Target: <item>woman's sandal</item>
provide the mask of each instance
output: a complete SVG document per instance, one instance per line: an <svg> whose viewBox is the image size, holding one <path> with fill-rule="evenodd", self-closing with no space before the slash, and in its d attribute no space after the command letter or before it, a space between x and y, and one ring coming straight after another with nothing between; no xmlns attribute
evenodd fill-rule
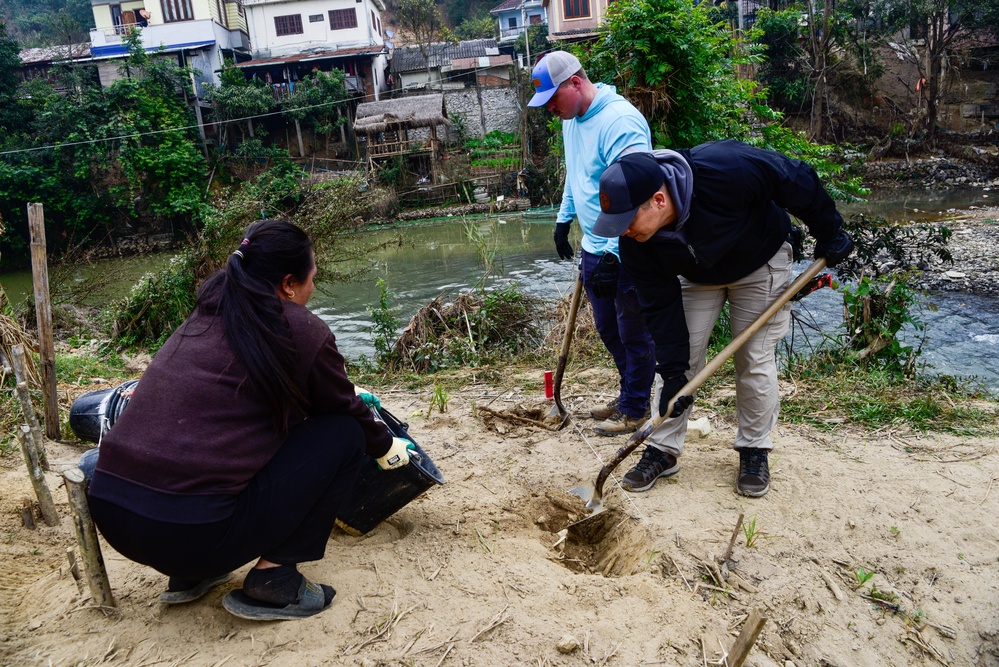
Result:
<svg viewBox="0 0 999 667"><path fill-rule="evenodd" d="M309 617L322 611L332 605L336 595L335 589L327 585L314 583L303 577L298 594L298 602L286 605L273 604L249 597L242 589L233 590L223 598L223 607L235 616L249 620L261 621L270 620L291 620ZM329 602L325 602L328 594Z"/></svg>
<svg viewBox="0 0 999 667"><path fill-rule="evenodd" d="M225 573L225 574L202 580L187 588L179 590L168 590L162 593L159 597L159 603L170 605L186 603L194 601L202 597L214 588L228 581L231 577L231 573ZM175 582L174 578L171 578L171 587Z"/></svg>

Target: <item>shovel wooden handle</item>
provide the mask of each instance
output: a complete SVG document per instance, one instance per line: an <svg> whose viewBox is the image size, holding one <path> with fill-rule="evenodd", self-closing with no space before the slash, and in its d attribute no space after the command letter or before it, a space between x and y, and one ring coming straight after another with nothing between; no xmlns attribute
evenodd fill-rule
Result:
<svg viewBox="0 0 999 667"><path fill-rule="evenodd" d="M563 418L568 414L561 401L561 387L571 342L574 332L576 319L583 289L582 271L579 270L570 302L570 308L566 325L566 329L554 378L554 400L560 417Z"/></svg>
<svg viewBox="0 0 999 667"><path fill-rule="evenodd" d="M655 431L671 413L678 397L691 395L729 359L736 351L819 273L826 267L826 258L819 258L814 261L770 306L716 355L691 379L684 385L670 401L663 415L654 417L630 437L628 443L619 449L614 458L601 469L594 486L594 494L592 503L597 503L602 497L602 490L607 478L611 472Z"/></svg>

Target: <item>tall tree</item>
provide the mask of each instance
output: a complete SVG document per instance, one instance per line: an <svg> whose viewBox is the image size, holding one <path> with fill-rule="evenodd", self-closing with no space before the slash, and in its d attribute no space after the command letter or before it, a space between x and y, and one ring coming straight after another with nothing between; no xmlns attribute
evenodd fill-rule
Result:
<svg viewBox="0 0 999 667"><path fill-rule="evenodd" d="M453 35L445 24L440 11L434 0L398 0L396 19L404 32L417 45L426 66L428 90L432 87L431 63L431 56L436 54L444 48L442 43L456 41Z"/></svg>
<svg viewBox="0 0 999 667"><path fill-rule="evenodd" d="M758 69L757 75L761 83L766 86L768 101L777 108L787 111L796 111L807 107L806 96L810 96L810 81L806 71L807 60L801 45L801 25L802 12L799 6L776 11L765 7L758 11L754 26L758 31L757 41L764 47L763 60Z"/></svg>
<svg viewBox="0 0 999 667"><path fill-rule="evenodd" d="M950 58L964 43L978 35L996 35L999 30L999 2L991 0L894 0L887 4L885 15L893 22L894 27L908 34L907 45L925 83L926 109L926 138L931 144L935 141L940 98L945 88L945 79ZM920 39L925 40L921 48L916 41ZM921 57L915 56L921 52Z"/></svg>
<svg viewBox="0 0 999 667"><path fill-rule="evenodd" d="M814 140L821 140L824 136L823 120L826 100L827 80L829 75L831 50L834 44L833 15L834 0L806 1L808 24L809 63L812 76L812 99L809 135Z"/></svg>
<svg viewBox="0 0 999 667"><path fill-rule="evenodd" d="M759 97L755 82L737 77L736 65L756 60L726 24L714 22L707 2L695 6L690 0L634 0L611 4L598 39L581 59L593 81L612 82L649 120L655 144L668 147L695 145L707 140L748 135L745 112Z"/></svg>
<svg viewBox="0 0 999 667"><path fill-rule="evenodd" d="M294 93L284 99L281 105L286 117L295 122L300 144L300 151L304 151L304 143L301 136L301 123L305 122L313 127L315 133L326 137L328 150L329 135L343 125L347 120L343 112L343 104L348 98L343 70L335 68L328 72L314 70L299 82Z"/></svg>
<svg viewBox="0 0 999 667"><path fill-rule="evenodd" d="M17 42L8 35L5 22L0 21L0 135L8 135L22 124L18 111L18 79L17 74L21 65L20 48Z"/></svg>
<svg viewBox="0 0 999 667"><path fill-rule="evenodd" d="M234 67L234 62L230 59L226 59L220 74L220 84L203 83L204 98L212 104L212 111L216 119L223 123L223 134L222 145L228 145L231 139L229 129L234 127L239 130L242 138L255 136L253 117L267 113L275 104L273 89L258 79L248 80L240 69Z"/></svg>

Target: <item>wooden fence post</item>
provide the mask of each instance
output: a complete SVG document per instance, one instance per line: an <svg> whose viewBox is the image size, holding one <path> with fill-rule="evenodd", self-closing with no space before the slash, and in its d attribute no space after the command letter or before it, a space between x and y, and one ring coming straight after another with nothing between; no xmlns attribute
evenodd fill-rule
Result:
<svg viewBox="0 0 999 667"><path fill-rule="evenodd" d="M750 613L738 637L729 651L727 665L731 667L742 667L748 655L760 634L767 619L755 607Z"/></svg>
<svg viewBox="0 0 999 667"><path fill-rule="evenodd" d="M28 212L35 306L39 340L39 349L46 428L46 435L54 441L60 437L60 426L55 368L55 356L52 329L52 317L49 291L43 207L41 203L34 202L27 205Z"/></svg>
<svg viewBox="0 0 999 667"><path fill-rule="evenodd" d="M16 392L20 401L25 422L28 426L34 447L38 454L40 464L44 469L48 469L47 457L44 438L31 401L30 393L27 386L27 379L28 373L25 352L23 345L19 344L11 348L12 357L11 362L14 370L16 383Z"/></svg>
<svg viewBox="0 0 999 667"><path fill-rule="evenodd" d="M39 503L40 513L47 526L54 526L59 524L59 516L57 512L50 492L44 477L44 472L40 462L40 457L33 444L29 427L19 424L15 429L15 433L19 441L33 487Z"/></svg>
<svg viewBox="0 0 999 667"><path fill-rule="evenodd" d="M63 473L69 501L73 517L77 540L84 566L85 574L92 598L101 607L116 607L95 527L90 513L86 495L86 480L83 471L78 468L71 468Z"/></svg>

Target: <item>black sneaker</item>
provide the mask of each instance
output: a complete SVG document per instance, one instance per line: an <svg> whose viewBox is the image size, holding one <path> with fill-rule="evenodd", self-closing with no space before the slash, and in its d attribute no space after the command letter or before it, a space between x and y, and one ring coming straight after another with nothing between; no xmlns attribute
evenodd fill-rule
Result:
<svg viewBox="0 0 999 667"><path fill-rule="evenodd" d="M738 449L740 457L740 465L737 489L739 494L752 497L760 497L765 495L769 490L770 474L768 460L768 450L755 448Z"/></svg>
<svg viewBox="0 0 999 667"><path fill-rule="evenodd" d="M622 486L626 491L641 492L651 489L659 478L670 477L677 473L679 469L677 458L673 455L662 451L652 446L647 446L638 464L627 472L622 479Z"/></svg>

